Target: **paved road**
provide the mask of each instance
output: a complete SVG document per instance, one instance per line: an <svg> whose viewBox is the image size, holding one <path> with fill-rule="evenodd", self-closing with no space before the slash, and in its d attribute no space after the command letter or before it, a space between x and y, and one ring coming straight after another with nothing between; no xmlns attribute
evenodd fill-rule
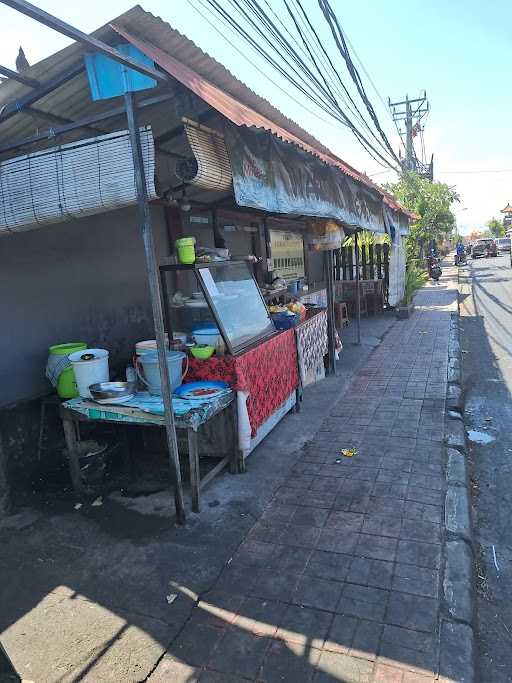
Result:
<svg viewBox="0 0 512 683"><path fill-rule="evenodd" d="M461 310L463 360L466 391L467 428L479 432L475 437L479 440L485 439L488 443L469 442L473 477L473 500L480 556L477 570L479 588L477 602L477 623L480 677L483 682L499 683L512 680L512 396L512 272L509 256L471 261L461 272L462 305Z"/></svg>

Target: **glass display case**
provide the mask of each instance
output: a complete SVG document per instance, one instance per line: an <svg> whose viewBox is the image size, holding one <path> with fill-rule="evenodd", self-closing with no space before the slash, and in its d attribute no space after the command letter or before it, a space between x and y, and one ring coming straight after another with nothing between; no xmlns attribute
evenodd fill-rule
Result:
<svg viewBox="0 0 512 683"><path fill-rule="evenodd" d="M193 334L195 327L206 322L215 322L229 352L234 355L273 335L276 331L265 302L248 263L244 261L218 261L207 263L196 263L190 266L174 264L164 264L160 266L167 330L171 338L172 332L178 331Z"/></svg>

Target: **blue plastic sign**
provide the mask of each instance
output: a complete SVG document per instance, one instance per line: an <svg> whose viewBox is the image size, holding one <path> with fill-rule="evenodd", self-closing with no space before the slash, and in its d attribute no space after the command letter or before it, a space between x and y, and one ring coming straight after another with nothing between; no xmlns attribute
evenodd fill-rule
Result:
<svg viewBox="0 0 512 683"><path fill-rule="evenodd" d="M152 78L120 63L101 53L91 53L84 56L87 75L93 101L108 99L130 92L135 92L156 87L156 81ZM154 62L136 47L130 44L122 44L115 47L122 54L129 56L147 66L155 67Z"/></svg>

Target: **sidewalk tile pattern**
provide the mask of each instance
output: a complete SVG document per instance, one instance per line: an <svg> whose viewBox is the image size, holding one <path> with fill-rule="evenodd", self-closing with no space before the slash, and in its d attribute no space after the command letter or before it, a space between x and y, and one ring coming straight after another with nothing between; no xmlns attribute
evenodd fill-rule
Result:
<svg viewBox="0 0 512 683"><path fill-rule="evenodd" d="M439 578L445 481L442 449L450 314L445 310L436 310L436 294L422 293L424 307L409 320L395 325L338 402L332 408L313 440L303 448L285 483L277 489L271 503L249 533L214 588L214 597L206 595L170 652L171 657L193 667L198 681L320 682L324 681L426 683L438 678ZM343 448L355 448L358 452L352 458L340 455ZM204 604L216 605L216 618Z"/></svg>

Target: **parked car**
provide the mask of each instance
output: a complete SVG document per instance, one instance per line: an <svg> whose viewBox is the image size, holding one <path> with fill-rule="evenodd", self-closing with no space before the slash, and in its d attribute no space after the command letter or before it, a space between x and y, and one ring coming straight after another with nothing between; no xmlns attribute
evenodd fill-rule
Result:
<svg viewBox="0 0 512 683"><path fill-rule="evenodd" d="M473 243L471 255L473 259L481 256L485 257L492 256L497 256L497 247L495 241L492 239L489 238L485 239L480 239Z"/></svg>
<svg viewBox="0 0 512 683"><path fill-rule="evenodd" d="M495 240L498 253L512 252L511 251L511 239L508 237L503 237L501 238L496 238L496 240Z"/></svg>

